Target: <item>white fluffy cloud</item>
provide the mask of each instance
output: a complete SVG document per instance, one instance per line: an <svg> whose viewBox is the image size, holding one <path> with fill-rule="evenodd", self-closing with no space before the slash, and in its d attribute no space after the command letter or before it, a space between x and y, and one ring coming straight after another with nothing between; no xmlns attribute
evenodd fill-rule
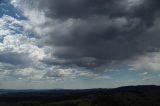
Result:
<svg viewBox="0 0 160 106"><path fill-rule="evenodd" d="M45 16L45 11L41 11L38 9L37 8L36 2L35 2L31 0L11 0L11 4L23 11L23 14L26 18L27 16L27 22L24 26L24 29L29 31L33 31L33 32L37 33L37 36L45 35L47 33L51 32L52 29L51 29L50 25L55 23L51 22L53 20L51 20ZM48 27L45 26L46 22L47 24Z"/></svg>
<svg viewBox="0 0 160 106"><path fill-rule="evenodd" d="M44 47L40 47L37 42L38 42L38 39L33 37L29 37L28 34L27 30L25 29L28 24L28 21L26 20L20 20L8 15L3 14L3 15L0 19L0 78L5 78L12 77L17 79L21 78L32 79L41 79L44 73L46 73L42 71L45 69L45 65L40 62L45 56L47 56L46 52ZM18 6L17 1L18 0L14 0L11 2Z"/></svg>
<svg viewBox="0 0 160 106"><path fill-rule="evenodd" d="M62 68L57 66L55 67L51 67L47 69L49 70L46 70L46 72L43 77L45 79L61 80L65 80L67 78L74 78L75 74L75 71L74 70L70 68L71 69L68 68L64 69L66 68Z"/></svg>
<svg viewBox="0 0 160 106"><path fill-rule="evenodd" d="M21 35L8 35L3 38L3 43L0 43L0 51L3 52L1 51L6 51L7 53L7 51L16 53L20 53L21 55L21 53L28 54L29 58L33 59L34 60L39 60L43 59L44 56L45 58L45 54L43 48L39 48L36 44L36 39L34 38L29 38L25 36Z"/></svg>
<svg viewBox="0 0 160 106"><path fill-rule="evenodd" d="M21 20L18 20L12 17L7 15L3 15L0 19L0 37L8 35L12 35L16 33L22 33L21 27L22 29L23 25L24 23L25 25L25 21Z"/></svg>

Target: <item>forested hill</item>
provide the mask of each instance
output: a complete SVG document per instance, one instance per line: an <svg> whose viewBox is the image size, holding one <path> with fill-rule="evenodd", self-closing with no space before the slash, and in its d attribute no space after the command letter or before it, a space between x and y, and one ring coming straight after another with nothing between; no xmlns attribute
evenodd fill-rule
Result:
<svg viewBox="0 0 160 106"><path fill-rule="evenodd" d="M74 106L160 106L160 86L148 85L144 86L129 86L121 87L113 89L82 89L84 90L76 89L72 90L68 89L63 89L43 90L7 90L1 89L0 92L0 106L25 106Z"/></svg>

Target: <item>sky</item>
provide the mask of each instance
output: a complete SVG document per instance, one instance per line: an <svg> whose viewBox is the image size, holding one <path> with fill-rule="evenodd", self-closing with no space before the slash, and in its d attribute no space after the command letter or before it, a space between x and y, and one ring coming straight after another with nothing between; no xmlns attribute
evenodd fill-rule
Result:
<svg viewBox="0 0 160 106"><path fill-rule="evenodd" d="M122 86L139 85L160 85L160 26L160 0L0 0L0 89L62 89L60 88L69 89L107 88L113 88Z"/></svg>

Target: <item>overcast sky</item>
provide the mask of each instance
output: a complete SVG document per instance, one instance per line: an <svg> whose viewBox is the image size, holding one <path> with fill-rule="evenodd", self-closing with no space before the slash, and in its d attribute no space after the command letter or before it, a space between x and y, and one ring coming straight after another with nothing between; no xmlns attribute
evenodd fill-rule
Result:
<svg viewBox="0 0 160 106"><path fill-rule="evenodd" d="M154 84L159 85L160 75L160 0L0 0L0 88L13 89L41 89L64 88L69 88L73 89L78 88L109 88L130 85L139 85Z"/></svg>

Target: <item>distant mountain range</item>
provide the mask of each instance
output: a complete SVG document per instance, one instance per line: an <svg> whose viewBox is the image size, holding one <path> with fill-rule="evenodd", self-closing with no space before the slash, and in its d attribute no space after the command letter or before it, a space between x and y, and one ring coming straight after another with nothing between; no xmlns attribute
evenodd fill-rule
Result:
<svg viewBox="0 0 160 106"><path fill-rule="evenodd" d="M33 89L25 90L13 90L9 89L5 90L6 89L0 89L0 105L7 106L25 106L53 106L160 106L160 86L150 85L144 85L142 86L128 86L111 89L103 89L99 88L95 89L59 89L39 90L31 90ZM70 105L67 104L69 103ZM33 105L28 105L31 104Z"/></svg>
<svg viewBox="0 0 160 106"><path fill-rule="evenodd" d="M21 92L26 93L24 92L28 93L32 92L30 93L37 92L54 92L52 93L56 92L60 92L58 91L63 92L85 92L100 91L115 92L121 92L136 91L148 90L153 89L159 89L160 87L160 86L154 85L140 85L136 86L126 86L115 88L101 88L85 89L0 89L0 93L5 93L3 92L8 93L19 93Z"/></svg>

